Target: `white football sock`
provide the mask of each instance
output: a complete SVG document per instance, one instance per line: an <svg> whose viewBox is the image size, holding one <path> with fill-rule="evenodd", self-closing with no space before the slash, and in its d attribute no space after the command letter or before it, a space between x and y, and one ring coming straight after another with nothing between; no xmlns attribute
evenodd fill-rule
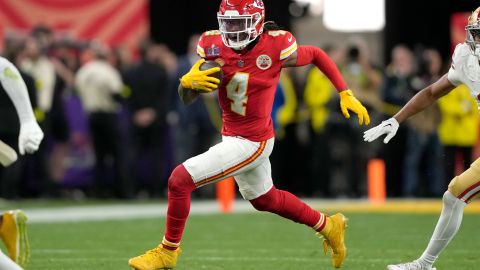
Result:
<svg viewBox="0 0 480 270"><path fill-rule="evenodd" d="M428 245L428 246L418 261L425 266L432 266L433 264L440 254L453 238L457 232L461 224L464 209L467 204L463 201L457 198L451 193L448 191L444 193L443 200L443 208L439 219L433 234Z"/></svg>
<svg viewBox="0 0 480 270"><path fill-rule="evenodd" d="M14 262L7 256L2 252L0 250L0 269L5 270L21 270L23 269Z"/></svg>

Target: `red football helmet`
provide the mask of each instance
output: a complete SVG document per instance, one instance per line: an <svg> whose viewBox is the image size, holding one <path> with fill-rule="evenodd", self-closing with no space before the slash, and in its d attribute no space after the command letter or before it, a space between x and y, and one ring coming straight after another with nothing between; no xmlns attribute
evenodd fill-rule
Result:
<svg viewBox="0 0 480 270"><path fill-rule="evenodd" d="M219 29L222 35L222 40L226 46L239 50L244 48L258 37L262 32L265 19L265 8L262 0L222 0L217 16L219 24Z"/></svg>
<svg viewBox="0 0 480 270"><path fill-rule="evenodd" d="M467 25L465 29L466 29L466 40L465 42L469 45L471 50L473 54L479 58L480 58L480 41L476 40L475 37L477 37L477 40L480 35L480 7L473 11L471 15L472 16L469 16Z"/></svg>

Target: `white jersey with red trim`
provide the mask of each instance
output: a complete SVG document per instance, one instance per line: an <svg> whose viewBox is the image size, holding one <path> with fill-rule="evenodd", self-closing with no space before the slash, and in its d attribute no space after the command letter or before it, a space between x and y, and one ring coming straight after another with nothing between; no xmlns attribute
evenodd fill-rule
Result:
<svg viewBox="0 0 480 270"><path fill-rule="evenodd" d="M290 32L281 30L273 31L268 31L259 36L254 46L240 53L224 45L219 30L205 32L200 38L197 49L198 54L207 60L214 60L221 64L224 75L222 82L219 88L219 101L222 111L223 126L222 134L226 136L239 136L255 142L265 141L275 136L271 116L271 111L283 61L295 52L297 48L296 40Z"/></svg>
<svg viewBox="0 0 480 270"><path fill-rule="evenodd" d="M464 43L462 43L456 46L454 53L452 57L452 64L450 69L448 73L448 79L453 85L457 86L461 84L465 84L469 89L471 94L476 101L479 108L480 108L480 70L479 59L473 55L468 45Z"/></svg>

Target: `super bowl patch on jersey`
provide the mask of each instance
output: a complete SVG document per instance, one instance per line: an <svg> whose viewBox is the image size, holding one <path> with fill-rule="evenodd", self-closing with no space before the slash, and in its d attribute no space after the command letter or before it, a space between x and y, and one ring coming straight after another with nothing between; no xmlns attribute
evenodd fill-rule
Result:
<svg viewBox="0 0 480 270"><path fill-rule="evenodd" d="M256 60L256 64L259 69L265 70L271 67L272 65L272 60L268 55L264 54L263 54L259 56L258 56Z"/></svg>
<svg viewBox="0 0 480 270"><path fill-rule="evenodd" d="M211 47L206 48L206 56L209 57L215 57L220 55L220 48L214 44L212 44Z"/></svg>

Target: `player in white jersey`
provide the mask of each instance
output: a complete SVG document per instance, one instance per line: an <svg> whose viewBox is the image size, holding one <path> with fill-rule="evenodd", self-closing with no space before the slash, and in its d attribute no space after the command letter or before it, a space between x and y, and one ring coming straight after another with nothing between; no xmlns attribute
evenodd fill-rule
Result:
<svg viewBox="0 0 480 270"><path fill-rule="evenodd" d="M16 67L5 58L0 57L0 82L3 88L12 101L17 112L20 122L20 131L18 141L18 147L20 154L36 152L43 138L43 133L38 124L35 118L25 83ZM0 238L9 252L10 258L6 256L0 251L0 269L5 270L19 270L23 269L18 265L25 265L28 259L29 251L25 225L26 221L26 215L20 210L6 212L0 215ZM7 166L14 162L17 158L16 152L9 146L0 141L0 162L3 166Z"/></svg>
<svg viewBox="0 0 480 270"><path fill-rule="evenodd" d="M459 44L456 48L452 60L452 65L449 71L435 83L426 87L412 98L395 116L368 130L364 134L364 140L370 142L385 134L384 144L395 136L400 123L427 107L462 83L468 86L472 95L480 106L480 26L479 7L470 15L466 29L467 37L465 43ZM434 232L426 249L418 259L411 262L394 265L388 265L388 270L432 270L434 262L458 231L462 220L464 207L480 193L480 158L471 163L471 167L451 181L443 197L443 208Z"/></svg>

